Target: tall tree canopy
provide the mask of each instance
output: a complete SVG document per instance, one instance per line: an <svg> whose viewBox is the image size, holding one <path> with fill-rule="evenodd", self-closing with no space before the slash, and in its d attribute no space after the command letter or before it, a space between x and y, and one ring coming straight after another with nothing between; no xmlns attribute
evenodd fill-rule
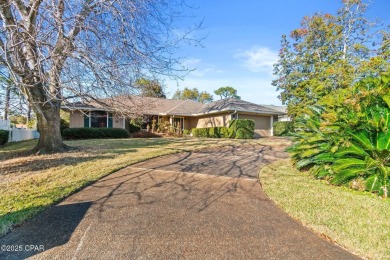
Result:
<svg viewBox="0 0 390 260"><path fill-rule="evenodd" d="M203 103L207 103L213 101L213 96L209 93L205 91L201 92L196 88L191 89L189 88L185 88L182 90L177 90L174 94L172 98L175 99L179 99L184 100L188 99L196 101Z"/></svg>
<svg viewBox="0 0 390 260"><path fill-rule="evenodd" d="M332 94L335 90L348 88L361 79L368 76L376 76L389 69L389 33L388 28L384 28L379 34L373 28L373 24L366 19L364 15L368 6L360 0L344 0L342 8L334 15L318 13L312 16L305 16L301 23L301 28L292 31L289 38L283 34L282 39L279 60L274 67L274 74L277 78L272 83L281 92L280 97L283 103L288 105L288 112L294 116L307 112L307 108L311 105L318 103L321 98Z"/></svg>
<svg viewBox="0 0 390 260"><path fill-rule="evenodd" d="M221 87L213 92L215 93L215 94L220 96L222 100L223 99L230 98L241 99L241 97L237 95L237 90L234 88L230 86L224 86L226 87Z"/></svg>
<svg viewBox="0 0 390 260"><path fill-rule="evenodd" d="M140 92L141 95L146 97L165 98L166 98L166 95L162 86L159 81L155 80L150 80L145 78L141 78L136 81L136 87L139 88Z"/></svg>
<svg viewBox="0 0 390 260"><path fill-rule="evenodd" d="M56 0L52 1L44 0L0 0L0 63L7 66L15 84L27 98L37 116L40 139L34 150L39 153L58 152L67 148L62 141L60 130L60 107L64 100L76 97L80 99L106 97L116 94L122 94L132 87L135 79L142 77L146 73L160 74L174 76L183 69L178 59L174 55L180 42L187 41L192 34L187 31L181 37L178 32L183 31L182 27L176 30L177 20L183 17L182 10L187 7L181 0L120 0L116 1L102 0L98 1L88 0Z"/></svg>

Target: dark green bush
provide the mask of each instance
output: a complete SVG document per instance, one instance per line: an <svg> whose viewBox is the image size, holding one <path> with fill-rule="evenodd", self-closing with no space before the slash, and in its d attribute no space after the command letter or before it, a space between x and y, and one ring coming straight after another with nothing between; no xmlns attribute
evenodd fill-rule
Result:
<svg viewBox="0 0 390 260"><path fill-rule="evenodd" d="M131 133L135 133L140 131L141 129L140 127L134 124L130 123L129 126L129 132Z"/></svg>
<svg viewBox="0 0 390 260"><path fill-rule="evenodd" d="M88 139L109 138L128 138L129 134L127 130L119 128L67 128L62 131L62 135L64 139Z"/></svg>
<svg viewBox="0 0 390 260"><path fill-rule="evenodd" d="M290 135L293 131L293 122L289 121L277 121L279 122L274 122L273 127L273 132L274 136L285 136Z"/></svg>
<svg viewBox="0 0 390 260"><path fill-rule="evenodd" d="M3 145L7 143L8 141L9 135L9 131L5 130L0 130L0 145Z"/></svg>
<svg viewBox="0 0 390 260"><path fill-rule="evenodd" d="M99 128L99 129L103 134L103 138L129 138L130 136L128 131L124 129L120 128Z"/></svg>
<svg viewBox="0 0 390 260"><path fill-rule="evenodd" d="M230 131L230 136L231 138L242 139L252 139L254 135L255 123L253 120L249 119L237 119L230 121L229 127Z"/></svg>

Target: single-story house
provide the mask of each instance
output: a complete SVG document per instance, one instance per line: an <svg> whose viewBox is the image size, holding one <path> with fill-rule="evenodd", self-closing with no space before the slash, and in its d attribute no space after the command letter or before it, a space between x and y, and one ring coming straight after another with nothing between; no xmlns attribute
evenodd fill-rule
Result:
<svg viewBox="0 0 390 260"><path fill-rule="evenodd" d="M157 124L168 121L172 125L176 127L179 126L183 129L202 128L220 126L228 126L230 120L235 119L252 119L255 123L255 131L257 135L264 136L273 136L273 122L285 113L276 110L242 100L232 98L220 100L205 104L190 100L179 100L155 98L135 96L121 96L104 100L104 102L81 102L65 105L61 108L70 113L70 127L97 127L120 128L129 129L129 125L130 119L144 115L148 115L151 120L156 120Z"/></svg>

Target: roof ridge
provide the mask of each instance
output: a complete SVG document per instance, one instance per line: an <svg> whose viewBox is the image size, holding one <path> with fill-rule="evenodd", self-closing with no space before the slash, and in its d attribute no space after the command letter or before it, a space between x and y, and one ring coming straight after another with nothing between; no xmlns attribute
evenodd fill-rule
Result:
<svg viewBox="0 0 390 260"><path fill-rule="evenodd" d="M181 102L177 105L170 109L164 112L166 114L178 107L183 104L187 102L189 99L185 99L187 100L183 100L183 102ZM174 100L176 99L172 99L170 100Z"/></svg>

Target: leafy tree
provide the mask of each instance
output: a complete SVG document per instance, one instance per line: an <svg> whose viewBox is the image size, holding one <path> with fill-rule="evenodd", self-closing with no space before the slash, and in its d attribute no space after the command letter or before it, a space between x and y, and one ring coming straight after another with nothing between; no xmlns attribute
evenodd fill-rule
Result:
<svg viewBox="0 0 390 260"><path fill-rule="evenodd" d="M0 25L2 29L0 36L0 63L6 65L16 86L24 95L36 114L41 138L34 149L35 153L52 153L67 150L67 146L63 144L60 129L60 108L64 101L73 98L77 100L104 98L134 90L130 88L135 78L139 78L146 74L161 75L177 77L180 70L180 59L172 55L181 43L187 41L193 42L197 40L188 38L191 33L187 31L180 35L176 29L177 21L183 18L182 11L186 6L183 0L144 0L92 1L76 0L40 1L0 0Z"/></svg>
<svg viewBox="0 0 390 260"><path fill-rule="evenodd" d="M363 180L367 190L378 193L388 197L390 165L390 74L384 74L376 78L371 77L360 81L347 90L342 88L334 92L334 100L325 104L310 107L307 113L302 114L295 119L295 144L289 149L298 168L310 168L310 172L319 178L328 178L332 184L346 185L359 178Z"/></svg>
<svg viewBox="0 0 390 260"><path fill-rule="evenodd" d="M213 101L213 99L212 95L205 91L201 92L196 88L191 89L186 87L182 90L177 90L172 97L174 99L179 99L184 100L188 99L196 101L203 103L207 103Z"/></svg>
<svg viewBox="0 0 390 260"><path fill-rule="evenodd" d="M232 98L238 99L241 99L240 96L237 95L237 90L234 88L230 86L224 86L226 87L221 87L213 92L215 93L215 94L220 96L222 100L223 99Z"/></svg>
<svg viewBox="0 0 390 260"><path fill-rule="evenodd" d="M166 98L166 94L164 92L162 85L156 80L150 80L145 78L141 78L136 81L136 87L140 89L141 95L147 97Z"/></svg>
<svg viewBox="0 0 390 260"><path fill-rule="evenodd" d="M364 16L367 5L360 0L343 1L343 7L334 15L318 13L310 17L304 17L301 23L302 27L291 32L289 41L288 36L282 36L281 49L279 53L279 60L274 67L274 73L277 77L272 84L281 92L280 97L283 102L288 105L289 114L296 116L308 112L308 107L317 103L324 97L332 95L335 90L349 88L362 78L372 76L376 76L389 69L388 48L388 27L382 30L382 39L378 41L378 34L373 35L372 25Z"/></svg>

